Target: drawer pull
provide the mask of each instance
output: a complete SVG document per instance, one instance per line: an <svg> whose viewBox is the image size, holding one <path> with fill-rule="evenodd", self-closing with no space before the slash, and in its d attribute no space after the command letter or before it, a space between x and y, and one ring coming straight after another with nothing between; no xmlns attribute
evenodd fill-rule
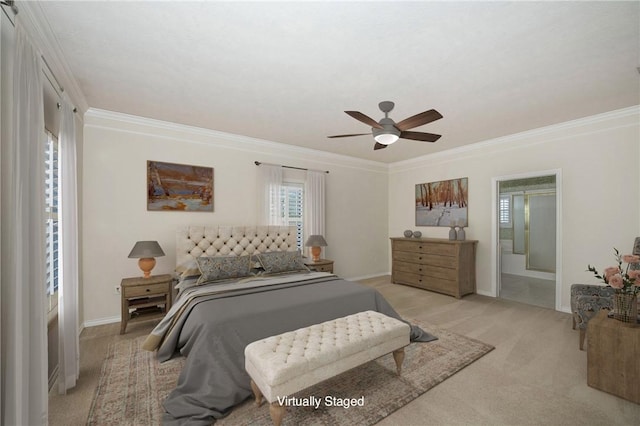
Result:
<svg viewBox="0 0 640 426"><path fill-rule="evenodd" d="M419 260L422 260L422 257L419 257Z"/></svg>
<svg viewBox="0 0 640 426"><path fill-rule="evenodd" d="M149 290L147 287L146 292L150 292L150 288Z"/></svg>

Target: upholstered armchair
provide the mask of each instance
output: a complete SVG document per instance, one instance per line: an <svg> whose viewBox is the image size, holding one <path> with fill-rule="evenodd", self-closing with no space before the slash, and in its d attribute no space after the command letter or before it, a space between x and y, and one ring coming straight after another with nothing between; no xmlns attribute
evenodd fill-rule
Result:
<svg viewBox="0 0 640 426"><path fill-rule="evenodd" d="M579 344L580 350L584 350L584 343L588 321L598 313L602 309L612 310L614 289L610 287L601 285L572 284L571 289L571 307L573 319L573 329L579 328L580 336Z"/></svg>

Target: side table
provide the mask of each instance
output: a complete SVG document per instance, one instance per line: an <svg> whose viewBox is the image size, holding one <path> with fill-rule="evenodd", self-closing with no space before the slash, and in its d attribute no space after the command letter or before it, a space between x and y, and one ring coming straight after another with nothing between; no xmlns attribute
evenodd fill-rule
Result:
<svg viewBox="0 0 640 426"><path fill-rule="evenodd" d="M334 261L326 259L321 259L315 263L313 260L307 260L303 263L312 271L321 272L326 272L333 273L333 267Z"/></svg>
<svg viewBox="0 0 640 426"><path fill-rule="evenodd" d="M125 334L128 322L136 320L160 318L170 309L172 301L172 276L169 274L153 276L148 278L138 277L126 278L121 281L121 325L120 334Z"/></svg>
<svg viewBox="0 0 640 426"><path fill-rule="evenodd" d="M640 404L640 324L626 323L608 317L608 310L602 310L589 321L587 327L587 382L589 386L615 395L633 402Z"/></svg>

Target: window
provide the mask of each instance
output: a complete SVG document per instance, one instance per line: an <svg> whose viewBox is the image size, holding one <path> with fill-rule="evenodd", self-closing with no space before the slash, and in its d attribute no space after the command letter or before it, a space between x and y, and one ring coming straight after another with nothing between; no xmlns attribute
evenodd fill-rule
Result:
<svg viewBox="0 0 640 426"><path fill-rule="evenodd" d="M283 219L283 223L288 226L295 225L297 229L297 235L296 239L298 248L302 253L304 244L303 237L304 228L303 226L304 188L304 184L293 182L283 182L281 194L281 203Z"/></svg>
<svg viewBox="0 0 640 426"><path fill-rule="evenodd" d="M58 199L59 178L58 143L57 138L47 131L47 141L45 149L45 190L46 238L46 292L48 299L48 309L50 313L57 305L57 301L59 261L59 231L58 214L59 208Z"/></svg>
<svg viewBox="0 0 640 426"><path fill-rule="evenodd" d="M511 195L500 195L499 206L499 219L500 227L512 227L511 210Z"/></svg>

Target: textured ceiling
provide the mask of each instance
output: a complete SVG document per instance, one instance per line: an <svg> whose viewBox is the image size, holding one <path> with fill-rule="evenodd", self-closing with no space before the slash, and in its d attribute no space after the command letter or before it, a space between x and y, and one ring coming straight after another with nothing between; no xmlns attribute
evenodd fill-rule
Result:
<svg viewBox="0 0 640 426"><path fill-rule="evenodd" d="M153 118L388 163L403 160L459 146L634 105L640 104L640 2L316 2L166 2L44 1L38 5L90 107ZM383 117L377 105L385 99L397 103L390 116L397 121L435 107L445 118L413 130L443 134L436 144L404 140L375 152L371 136L327 140L327 135L368 132L371 128L346 115L343 110L358 110L377 120Z"/></svg>

